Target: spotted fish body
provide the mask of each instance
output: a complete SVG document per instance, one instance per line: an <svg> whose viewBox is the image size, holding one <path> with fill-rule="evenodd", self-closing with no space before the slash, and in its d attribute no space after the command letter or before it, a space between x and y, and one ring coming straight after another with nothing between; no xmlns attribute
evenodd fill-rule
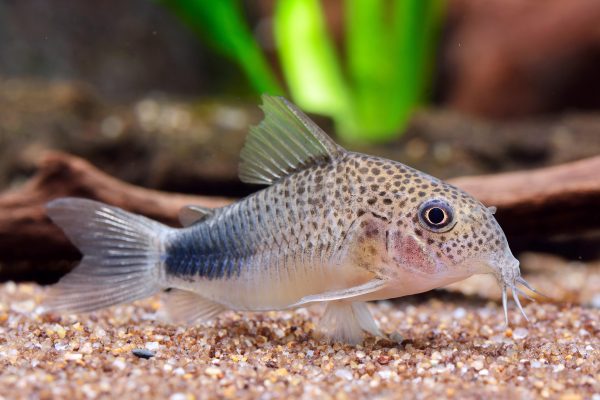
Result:
<svg viewBox="0 0 600 400"><path fill-rule="evenodd" d="M266 188L229 206L217 209L207 209L193 206L182 210L181 219L186 227L175 229L103 204L81 199L60 199L48 205L48 214L82 250L84 258L79 266L59 283L49 299L49 309L87 311L148 296L162 289L172 288L165 305L172 319L190 322L211 318L228 309L257 311L286 309L321 302L328 303L321 327L331 339L352 342L360 341L365 331L376 335L380 333L364 302L419 293L480 273L493 273L502 285L506 311L506 286L518 291L516 283L528 284L520 278L518 262L511 254L505 236L493 216L493 211L459 189L398 162L346 151L337 145L304 115L284 99L265 96L265 121L252 129L242 153L240 176L246 182L268 184Z"/></svg>

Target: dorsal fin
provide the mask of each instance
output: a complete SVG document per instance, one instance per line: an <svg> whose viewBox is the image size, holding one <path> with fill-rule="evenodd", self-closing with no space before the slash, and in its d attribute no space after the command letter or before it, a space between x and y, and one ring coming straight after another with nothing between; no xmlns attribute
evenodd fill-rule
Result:
<svg viewBox="0 0 600 400"><path fill-rule="evenodd" d="M265 116L263 120L259 125L252 127L241 152L241 160L239 168L239 176L242 181L248 183L271 184L292 173L301 170L318 163L326 163L336 158L346 150L338 145L311 120L296 107L284 98L263 95L263 109Z"/></svg>
<svg viewBox="0 0 600 400"><path fill-rule="evenodd" d="M200 206L190 205L188 206L184 206L179 212L179 220L182 226L186 227L191 225L210 216L214 213L214 209Z"/></svg>

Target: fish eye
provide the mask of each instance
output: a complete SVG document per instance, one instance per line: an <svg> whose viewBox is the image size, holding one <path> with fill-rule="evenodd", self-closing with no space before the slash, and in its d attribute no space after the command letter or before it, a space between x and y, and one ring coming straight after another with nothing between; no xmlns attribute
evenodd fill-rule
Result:
<svg viewBox="0 0 600 400"><path fill-rule="evenodd" d="M445 200L439 199L432 199L423 203L419 208L419 220L422 226L427 229L434 232L446 232L453 228L455 224L455 220L452 207Z"/></svg>

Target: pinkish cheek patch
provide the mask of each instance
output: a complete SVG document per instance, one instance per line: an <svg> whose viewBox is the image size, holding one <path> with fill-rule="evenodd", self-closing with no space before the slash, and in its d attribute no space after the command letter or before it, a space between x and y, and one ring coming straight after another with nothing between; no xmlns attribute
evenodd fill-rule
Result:
<svg viewBox="0 0 600 400"><path fill-rule="evenodd" d="M418 241L413 235L407 234L403 234L399 231L394 231L389 234L388 240L389 242L388 248L394 261L400 266L419 272L429 274L435 274L441 272L444 268L442 264L435 261L435 259L430 253L429 249Z"/></svg>

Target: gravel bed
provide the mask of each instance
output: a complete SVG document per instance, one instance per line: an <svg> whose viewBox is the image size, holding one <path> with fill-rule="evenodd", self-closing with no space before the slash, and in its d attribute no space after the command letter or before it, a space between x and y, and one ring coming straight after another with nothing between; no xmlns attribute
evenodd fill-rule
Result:
<svg viewBox="0 0 600 400"><path fill-rule="evenodd" d="M39 315L39 306L45 289L31 284L10 283L0 284L0 399L29 398L159 398L177 400L208 398L303 398L307 399L404 398L556 398L564 400L587 399L600 400L600 309L591 305L582 306L570 303L527 303L525 309L531 320L529 324L511 307L511 328L504 327L502 310L498 303L481 298L437 291L430 295L371 304L374 315L391 339L368 338L361 347L323 343L316 338L315 328L321 309L301 309L294 312L226 313L215 321L195 327L178 327L158 322L160 303L158 297L84 316Z"/></svg>

